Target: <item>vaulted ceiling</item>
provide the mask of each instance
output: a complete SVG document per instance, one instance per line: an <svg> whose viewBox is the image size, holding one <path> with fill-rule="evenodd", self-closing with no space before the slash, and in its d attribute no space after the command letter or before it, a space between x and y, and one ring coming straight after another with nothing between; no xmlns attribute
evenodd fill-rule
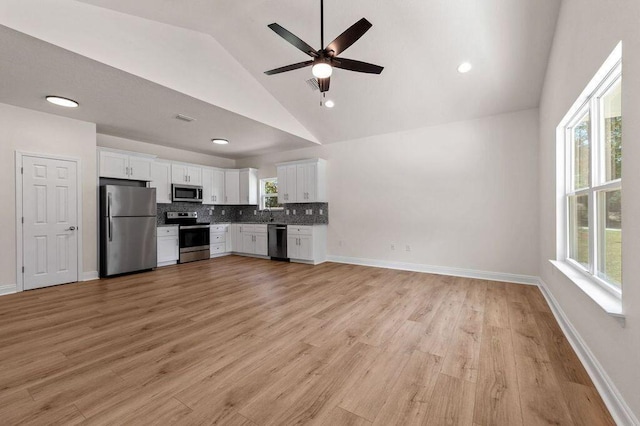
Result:
<svg viewBox="0 0 640 426"><path fill-rule="evenodd" d="M305 56L266 27L269 23L277 22L316 48L320 48L320 0L136 0L81 0L85 12L115 20L114 11L139 20L138 25L165 24L167 30L178 27L196 33L209 35L224 51L199 47L198 53L204 62L216 62L214 71L223 73L239 65L257 85L241 84L234 90L240 101L235 104L229 99L201 96L191 88L150 73L139 72L133 67L120 66L119 52L107 49L99 55L82 51L83 46L60 43L60 32L41 33L35 22L28 25L14 16L4 20L0 12L0 23L57 45L165 87L281 131L286 143L269 145L261 151L284 149L307 145L311 142L329 143L536 107L539 100L561 0L482 0L405 0L401 1L325 0L325 45L361 17L366 17L374 26L341 56L371 62L386 67L381 75L360 74L336 69L327 96L337 103L334 109L320 108L320 92L312 90L305 81L313 77L308 68L272 76L263 75L265 70L305 60ZM255 102L240 92L245 88L253 93L265 91L263 111L252 109ZM135 131L138 138L154 141L152 129L140 128ZM472 62L473 70L466 74L457 73L456 68L463 61ZM107 38L115 36L119 26L95 31L114 32L90 36ZM132 132L112 127L109 133L130 138ZM231 157L247 156L246 150L227 153ZM274 115L266 113L282 107L284 111ZM156 39L159 47L171 41ZM18 8L18 1L2 0ZM144 61L146 55L142 51L139 60Z"/></svg>

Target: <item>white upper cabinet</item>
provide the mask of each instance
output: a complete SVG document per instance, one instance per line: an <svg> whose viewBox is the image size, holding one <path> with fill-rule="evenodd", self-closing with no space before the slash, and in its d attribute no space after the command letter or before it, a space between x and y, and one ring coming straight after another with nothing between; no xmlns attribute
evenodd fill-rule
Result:
<svg viewBox="0 0 640 426"><path fill-rule="evenodd" d="M172 184L184 184L188 185L201 186L203 181L202 172L202 167L194 165L179 163L172 163Z"/></svg>
<svg viewBox="0 0 640 426"><path fill-rule="evenodd" d="M239 190L240 186L240 171L238 170L229 169L225 171L225 193L224 204L236 205L240 203L240 194Z"/></svg>
<svg viewBox="0 0 640 426"><path fill-rule="evenodd" d="M249 168L240 170L239 183L240 204L254 205L258 204L258 170Z"/></svg>
<svg viewBox="0 0 640 426"><path fill-rule="evenodd" d="M151 176L150 187L156 188L156 199L157 203L172 203L171 184L171 163L166 161L155 161L151 163Z"/></svg>
<svg viewBox="0 0 640 426"><path fill-rule="evenodd" d="M155 160L151 158L145 157L129 156L129 179L135 180L146 181L151 181L151 166Z"/></svg>
<svg viewBox="0 0 640 426"><path fill-rule="evenodd" d="M213 193L213 169L206 167L202 167L202 186L203 190L202 193L203 199L202 204L206 204L209 205L214 204Z"/></svg>
<svg viewBox="0 0 640 426"><path fill-rule="evenodd" d="M101 149L98 151L99 161L99 177L133 180L146 181L151 181L151 166L155 157L142 154L112 151Z"/></svg>
<svg viewBox="0 0 640 426"><path fill-rule="evenodd" d="M224 204L224 170L207 167L202 167L202 176L203 198L203 204L207 204L211 205L216 204Z"/></svg>
<svg viewBox="0 0 640 426"><path fill-rule="evenodd" d="M291 203L327 202L326 183L326 161L322 159L311 159L277 164L278 184L279 200L284 203Z"/></svg>
<svg viewBox="0 0 640 426"><path fill-rule="evenodd" d="M224 204L225 184L225 171L221 169L217 169L213 168L212 171L212 195L214 204Z"/></svg>
<svg viewBox="0 0 640 426"><path fill-rule="evenodd" d="M293 164L294 165L282 165L277 167L278 188L279 200L282 203L296 202L297 165Z"/></svg>

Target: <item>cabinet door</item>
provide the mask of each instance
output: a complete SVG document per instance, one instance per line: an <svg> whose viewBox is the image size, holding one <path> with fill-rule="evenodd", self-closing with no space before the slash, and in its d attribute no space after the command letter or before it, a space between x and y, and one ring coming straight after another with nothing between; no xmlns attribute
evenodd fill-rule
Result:
<svg viewBox="0 0 640 426"><path fill-rule="evenodd" d="M242 225L237 224L239 225L235 225L235 230L234 234L235 236L233 244L234 246L234 251L240 253L244 252L243 240Z"/></svg>
<svg viewBox="0 0 640 426"><path fill-rule="evenodd" d="M255 254L255 249L254 234L244 233L242 233L242 244L243 252L246 253L251 254Z"/></svg>
<svg viewBox="0 0 640 426"><path fill-rule="evenodd" d="M291 203L298 201L297 196L297 169L296 165L286 166L286 184L287 192L285 197L285 201Z"/></svg>
<svg viewBox="0 0 640 426"><path fill-rule="evenodd" d="M151 167L154 161L150 158L131 156L129 156L129 179L143 181L151 181Z"/></svg>
<svg viewBox="0 0 640 426"><path fill-rule="evenodd" d="M178 237L173 236L169 237L158 237L157 242L157 262L159 263L173 261L177 261L179 254L179 244Z"/></svg>
<svg viewBox="0 0 640 426"><path fill-rule="evenodd" d="M151 179L150 186L156 188L156 199L157 203L171 203L171 164L167 162L155 161L150 166Z"/></svg>
<svg viewBox="0 0 640 426"><path fill-rule="evenodd" d="M104 177L124 179L129 179L128 170L129 172L129 156L124 154L106 151L100 151L99 156L99 176Z"/></svg>
<svg viewBox="0 0 640 426"><path fill-rule="evenodd" d="M202 204L209 205L214 204L213 189L213 169L205 167L201 169L201 174L203 193L203 200Z"/></svg>
<svg viewBox="0 0 640 426"><path fill-rule="evenodd" d="M212 169L212 188L213 204L224 204L224 196L225 174L224 170L216 169ZM204 180L204 174L203 177Z"/></svg>
<svg viewBox="0 0 640 426"><path fill-rule="evenodd" d="M234 245L235 239L234 234L235 230L234 225L230 225L225 229L226 235L226 241L225 239L226 248L225 246L226 252L230 252L234 251Z"/></svg>
<svg viewBox="0 0 640 426"><path fill-rule="evenodd" d="M288 235L287 238L287 257L290 258L294 259L298 258L299 254L298 246L297 244L298 240L298 236L296 235Z"/></svg>
<svg viewBox="0 0 640 426"><path fill-rule="evenodd" d="M187 183L191 185L196 185L198 186L203 185L202 167L194 166L187 166L187 177L188 182Z"/></svg>
<svg viewBox="0 0 640 426"><path fill-rule="evenodd" d="M265 256L269 255L268 254L268 238L267 234L255 234L255 254Z"/></svg>
<svg viewBox="0 0 640 426"><path fill-rule="evenodd" d="M239 188L240 185L239 180L240 175L239 170L225 170L225 204L236 205L240 203Z"/></svg>
<svg viewBox="0 0 640 426"><path fill-rule="evenodd" d="M187 184L187 167L181 164L177 164L173 163L171 169L171 180L173 184Z"/></svg>
<svg viewBox="0 0 640 426"><path fill-rule="evenodd" d="M305 260L313 260L313 237L306 235L299 235L298 238L298 254L297 258Z"/></svg>
<svg viewBox="0 0 640 426"><path fill-rule="evenodd" d="M287 181L287 166L277 166L277 174L278 196L278 201L281 203L286 202L286 194L288 190Z"/></svg>
<svg viewBox="0 0 640 426"><path fill-rule="evenodd" d="M258 204L257 199L257 171L253 169L248 170L240 170L239 183L240 204L253 205Z"/></svg>
<svg viewBox="0 0 640 426"><path fill-rule="evenodd" d="M304 165L304 188L305 196L304 200L307 202L316 202L317 198L317 165L314 163Z"/></svg>

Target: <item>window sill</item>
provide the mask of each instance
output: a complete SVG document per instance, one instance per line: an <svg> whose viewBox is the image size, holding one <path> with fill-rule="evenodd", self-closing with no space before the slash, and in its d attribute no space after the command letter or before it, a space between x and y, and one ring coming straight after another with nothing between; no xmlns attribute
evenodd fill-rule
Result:
<svg viewBox="0 0 640 426"><path fill-rule="evenodd" d="M625 319L622 308L622 302L621 298L604 289L598 284L572 266L565 262L550 259L550 263L561 272L575 284L608 314L616 318L623 323Z"/></svg>

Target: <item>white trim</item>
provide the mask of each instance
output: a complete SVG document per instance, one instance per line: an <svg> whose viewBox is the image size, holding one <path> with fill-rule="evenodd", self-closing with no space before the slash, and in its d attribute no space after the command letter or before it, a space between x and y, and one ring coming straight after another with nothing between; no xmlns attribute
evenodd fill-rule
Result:
<svg viewBox="0 0 640 426"><path fill-rule="evenodd" d="M15 284L8 284L6 285L0 285L0 296L5 295L16 293L17 285Z"/></svg>
<svg viewBox="0 0 640 426"><path fill-rule="evenodd" d="M83 215L83 202L82 195L83 191L82 168L81 158L19 151L15 151L15 188L16 212L16 292L20 292L24 291L24 286L22 269L23 263L23 226L22 222L23 210L23 184L22 177L23 157L33 157L57 160L62 160L76 163L76 176L77 228L77 277L78 281L83 280L83 234L84 230Z"/></svg>
<svg viewBox="0 0 640 426"><path fill-rule="evenodd" d="M551 309L565 336L578 356L615 421L619 425L640 425L639 421L623 398L613 382L566 315L544 281L539 278L539 287L542 293Z"/></svg>
<svg viewBox="0 0 640 426"><path fill-rule="evenodd" d="M427 273L462 277L514 283L530 285L538 285L538 276L533 276L507 273L476 270L452 267L389 261L338 256L331 256L327 256L327 261L341 263L401 270Z"/></svg>
<svg viewBox="0 0 640 426"><path fill-rule="evenodd" d="M84 282L87 281L97 280L99 279L99 275L98 271L86 271L88 272L83 272L80 281Z"/></svg>

